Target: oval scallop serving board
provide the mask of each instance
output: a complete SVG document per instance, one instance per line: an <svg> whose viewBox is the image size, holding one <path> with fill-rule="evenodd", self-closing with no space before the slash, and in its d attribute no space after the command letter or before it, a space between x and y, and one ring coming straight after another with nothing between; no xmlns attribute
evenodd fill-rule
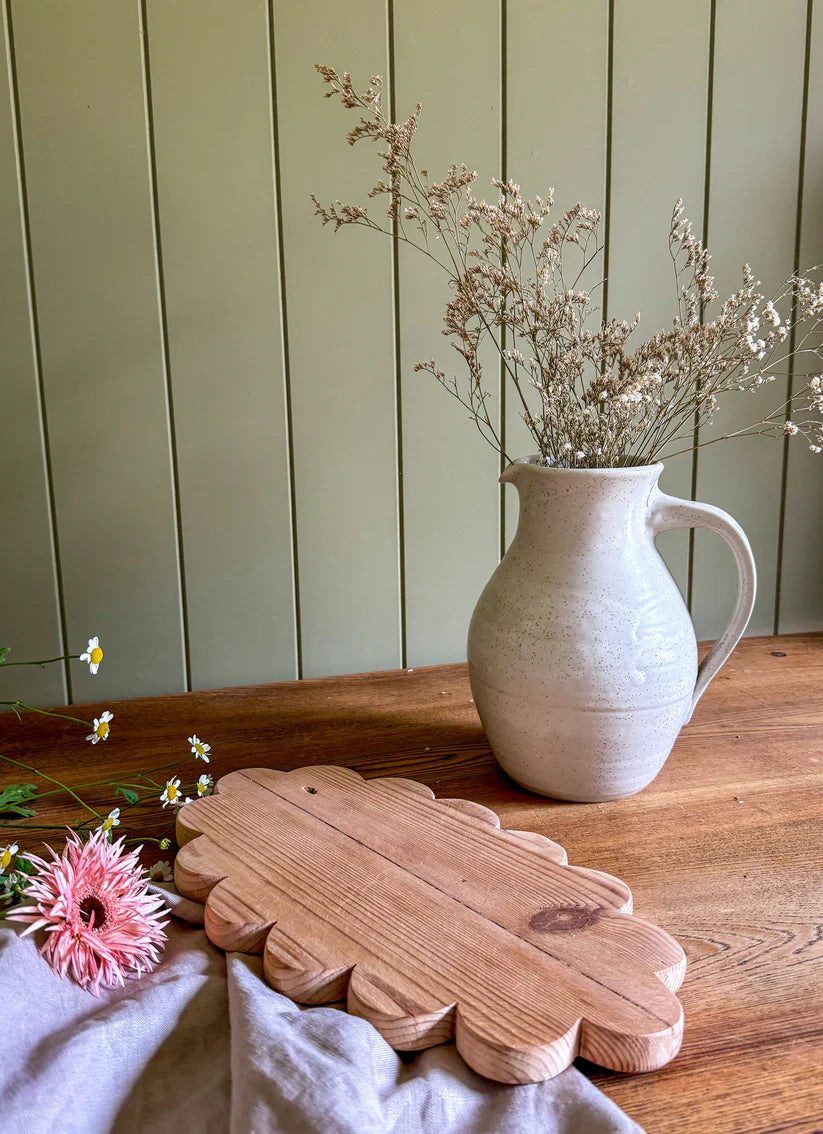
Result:
<svg viewBox="0 0 823 1134"><path fill-rule="evenodd" d="M610 1069L633 1072L657 1069L675 1056L682 1038L683 1011L676 995L687 965L682 948L666 932L633 916L629 887L609 874L567 865L565 850L542 835L500 829L497 814L468 800L435 799L429 787L403 778L365 779L343 767L319 766L289 771L250 769L229 774L216 783L216 795L191 802L178 811L175 880L180 893L205 903L205 930L212 943L226 950L262 954L266 981L302 1005L346 1000L349 1011L370 1021L396 1050L417 1050L453 1039L468 1065L482 1075L506 1083L538 1082L559 1073L579 1055Z"/></svg>

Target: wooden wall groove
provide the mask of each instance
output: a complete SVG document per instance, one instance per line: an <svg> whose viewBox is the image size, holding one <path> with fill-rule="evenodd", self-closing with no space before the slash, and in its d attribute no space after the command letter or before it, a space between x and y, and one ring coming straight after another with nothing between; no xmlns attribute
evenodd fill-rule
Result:
<svg viewBox="0 0 823 1134"><path fill-rule="evenodd" d="M3 58L7 78L0 107L0 265L0 310L3 326L0 378L3 393L2 446L6 467L15 471L2 492L2 530L6 552L0 559L0 586L7 597L3 618L6 641L27 650L42 658L65 654L65 617L50 456L35 296L32 272L30 228L25 180L12 26L8 0L4 0L2 12ZM40 704L63 702L71 691L67 664L46 669L15 669L15 679L4 700L15 698Z"/></svg>
<svg viewBox="0 0 823 1134"><path fill-rule="evenodd" d="M93 633L104 642L106 662L95 680L81 667L7 670L3 697L43 704L461 660L471 608L516 526L517 501L496 489L499 462L458 408L413 362L452 353L439 332L446 293L425 262L364 232L322 230L308 195L358 199L377 174L374 152L344 144L351 115L322 98L314 62L350 69L358 83L380 72L395 118L424 102L419 142L433 169L461 160L479 169L481 193L499 171L532 195L554 185L558 211L580 200L605 212L609 315L642 313L644 334L671 319L666 242L671 205L682 195L695 226L706 233L721 291L734 289L746 259L770 288L796 267L823 261L823 16L812 0L704 0L684 8L673 0L360 0L343 7L329 0L71 0L2 0L0 28L0 373L5 477L0 480L2 637L19 658L80 651ZM762 578L752 633L823 629L823 465L800 445L756 438L671 461L663 487L727 507L750 533ZM729 553L714 537L674 533L662 549L703 637L715 636L732 605L735 580ZM511 452L531 448L525 429L501 385L495 401Z"/></svg>

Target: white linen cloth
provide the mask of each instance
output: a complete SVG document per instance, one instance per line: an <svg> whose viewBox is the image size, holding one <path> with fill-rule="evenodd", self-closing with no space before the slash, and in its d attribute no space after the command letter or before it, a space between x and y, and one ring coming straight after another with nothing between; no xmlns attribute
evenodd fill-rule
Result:
<svg viewBox="0 0 823 1134"><path fill-rule="evenodd" d="M67 979L61 980L39 955L33 937L20 938L24 926L0 920L0 1131L4 1134L96 1134L111 1131L126 1134L499 1134L643 1134L641 1129L574 1067L541 1084L511 1087L493 1083L471 1072L451 1044L441 1046L401 1059L370 1024L332 1007L300 1008L264 984L261 958L223 953L210 944L201 928L203 907L164 890L178 920L170 923L164 960L153 973L95 998Z"/></svg>

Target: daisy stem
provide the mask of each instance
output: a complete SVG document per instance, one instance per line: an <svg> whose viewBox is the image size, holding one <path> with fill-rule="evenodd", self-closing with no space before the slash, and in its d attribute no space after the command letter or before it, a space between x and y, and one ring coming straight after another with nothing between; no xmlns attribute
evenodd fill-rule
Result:
<svg viewBox="0 0 823 1134"><path fill-rule="evenodd" d="M28 824L21 818L15 822L9 821L0 821L0 827L6 827L18 830L44 830L61 831L65 828L65 824L61 825L44 825Z"/></svg>
<svg viewBox="0 0 823 1134"><path fill-rule="evenodd" d="M180 758L168 764L150 769L148 773L138 773L138 777L146 777L157 771L161 771L176 767L181 763L181 758Z"/></svg>
<svg viewBox="0 0 823 1134"><path fill-rule="evenodd" d="M33 707L25 704L20 701L0 701L0 705L5 705L9 706L16 712L21 709L25 711L33 712L62 719L76 722L88 727L92 727L92 722L73 717L69 715ZM25 664L23 663L11 663L14 664Z"/></svg>
<svg viewBox="0 0 823 1134"><path fill-rule="evenodd" d="M88 811L96 818L102 820L103 817L93 808L82 800L72 789L58 780L44 773L33 767L0 753L0 758L25 770L29 771L54 784L72 796L84 809Z"/></svg>
<svg viewBox="0 0 823 1134"><path fill-rule="evenodd" d="M124 841L124 845L128 845L131 843L136 843L155 842L159 844L164 838L167 838L170 833L176 827L176 820L171 823L159 837L153 837L147 836L140 838L136 838Z"/></svg>
<svg viewBox="0 0 823 1134"><path fill-rule="evenodd" d="M25 665L31 665L44 666L58 661L75 659L79 659L81 655L64 655L55 658L36 661L4 661L0 664L3 667Z"/></svg>
<svg viewBox="0 0 823 1134"><path fill-rule="evenodd" d="M133 782L105 779L74 785L79 789L101 786L108 786L115 787L123 786L135 789L146 790L146 783L153 788L158 788L162 786L150 777L150 773L137 773L138 777L142 777L146 782ZM151 772L166 770L175 766L181 762L179 760L172 763L151 770ZM38 793L38 798L42 798L62 789L51 789L53 790Z"/></svg>
<svg viewBox="0 0 823 1134"><path fill-rule="evenodd" d="M144 789L145 785L141 784L131 784L127 782L113 781L109 779L74 785L78 790L83 789L100 786L109 786L115 788L123 786L126 787ZM38 800L59 792L63 788L54 788L46 791L38 792L37 797Z"/></svg>

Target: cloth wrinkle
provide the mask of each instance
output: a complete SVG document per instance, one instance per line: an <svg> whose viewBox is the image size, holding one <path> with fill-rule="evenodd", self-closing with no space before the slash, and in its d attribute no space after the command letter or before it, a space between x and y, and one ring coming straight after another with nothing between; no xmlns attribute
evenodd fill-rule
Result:
<svg viewBox="0 0 823 1134"><path fill-rule="evenodd" d="M644 1132L575 1067L541 1084L513 1087L485 1080L466 1066L452 1042L401 1058L370 1024L334 1006L299 1007L264 982L262 957L220 951L209 942L202 927L204 906L178 895L172 887L153 884L150 889L164 897L171 910L165 954L155 971L116 989L102 989L99 1000L53 972L37 950L38 936L22 938L20 925L0 921L0 1020L5 1040L0 1072L0 1134L52 1134L93 1134L110 1131L125 1134L297 1134L640 1134Z"/></svg>

